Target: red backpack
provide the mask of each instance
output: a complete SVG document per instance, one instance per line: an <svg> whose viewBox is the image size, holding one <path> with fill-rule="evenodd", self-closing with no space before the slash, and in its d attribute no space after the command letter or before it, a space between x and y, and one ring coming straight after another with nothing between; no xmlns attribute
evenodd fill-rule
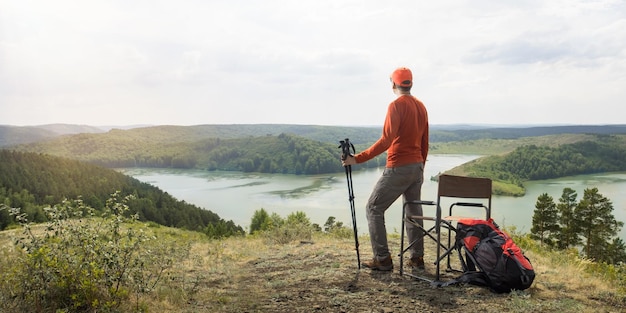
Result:
<svg viewBox="0 0 626 313"><path fill-rule="evenodd" d="M530 261L508 235L499 229L493 220L467 219L462 219L458 221L455 244L457 249L465 252L465 261L459 253L464 274L459 277L444 284L465 283L488 287L493 291L499 293L509 292L513 290L523 290L530 287L535 277L534 269Z"/></svg>

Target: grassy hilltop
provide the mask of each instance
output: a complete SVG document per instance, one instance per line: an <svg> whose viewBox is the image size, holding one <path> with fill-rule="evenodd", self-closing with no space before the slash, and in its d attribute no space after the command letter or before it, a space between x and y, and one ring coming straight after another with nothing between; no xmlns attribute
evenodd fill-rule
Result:
<svg viewBox="0 0 626 313"><path fill-rule="evenodd" d="M357 268L354 244L350 230L329 233L313 232L290 236L283 231L264 232L244 237L232 237L220 240L211 240L198 233L160 226L131 223L120 228L123 235L129 226L136 230L141 229L155 239L146 241L136 251L138 258L156 263L144 264L145 269L161 276L157 283L155 276L139 276L131 266L126 270L143 279L146 288L135 288L133 284L124 285L124 292L105 296L106 292L96 289L95 279L91 278L92 284L82 286L92 293L91 303L100 294L99 312L373 312L595 312L621 312L626 309L626 285L623 277L607 268L576 258L573 254L544 251L525 236L514 233L514 238L533 263L537 276L530 289L506 294L495 294L485 288L470 286L452 286L434 289L426 282L398 275L399 258L394 258L394 273L383 273ZM0 232L2 278L0 298L0 309L16 312L49 312L52 307L59 309L64 305L62 296L37 303L18 299L10 293L24 288L27 282L20 282L18 290L10 286L18 274L12 248L12 238L21 236L21 229ZM434 249L433 241L427 240L426 245L427 274L432 275L434 268L431 263ZM361 236L361 259L371 257L367 236ZM389 235L392 253L398 253L400 238L397 233ZM83 302L81 308L70 308L65 312L97 312ZM106 299L118 301L108 306L102 305ZM457 274L444 272L444 281ZM82 295L66 285L67 290L73 290L79 300ZM25 271L50 273L32 268ZM48 294L54 294L55 289L48 287ZM169 260L160 263L154 260Z"/></svg>

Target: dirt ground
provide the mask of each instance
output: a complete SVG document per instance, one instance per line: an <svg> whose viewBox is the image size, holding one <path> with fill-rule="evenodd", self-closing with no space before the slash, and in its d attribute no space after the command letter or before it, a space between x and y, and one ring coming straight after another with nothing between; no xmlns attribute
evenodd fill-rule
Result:
<svg viewBox="0 0 626 313"><path fill-rule="evenodd" d="M468 301L466 297L467 288L450 287L446 288L432 288L428 282L400 276L397 269L393 272L382 272L365 269L358 270L356 261L346 266L339 266L331 262L326 262L326 258L337 259L345 256L324 254L313 258L301 259L296 253L286 256L308 268L302 275L294 275L290 278L280 277L292 270L289 265L278 266L284 258L259 260L250 263L250 273L262 273L262 275L250 275L246 280L252 285L262 285L275 279L285 279L285 283L276 284L269 289L266 300L253 305L253 309L265 312L459 312L473 300ZM472 289L474 296L493 298L495 296L486 290ZM396 261L395 268L400 265Z"/></svg>
<svg viewBox="0 0 626 313"><path fill-rule="evenodd" d="M537 278L531 288L506 294L496 294L485 288L467 285L463 286L432 287L429 282L399 274L399 258L394 257L394 272L378 272L363 268L358 270L354 241L342 239L322 239L286 245L265 245L258 241L239 243L234 247L225 242L219 257L222 261L219 265L213 263L194 297L188 301L185 312L494 312L622 312L623 309L568 289L561 284L542 283L541 273L537 273ZM362 260L372 257L368 242L361 242L360 253ZM434 277L434 265L426 254L426 271L415 273ZM446 281L460 274L443 271L441 280ZM206 265L216 258L210 255L205 258L203 271L207 271ZM399 251L399 247L390 241L392 251Z"/></svg>

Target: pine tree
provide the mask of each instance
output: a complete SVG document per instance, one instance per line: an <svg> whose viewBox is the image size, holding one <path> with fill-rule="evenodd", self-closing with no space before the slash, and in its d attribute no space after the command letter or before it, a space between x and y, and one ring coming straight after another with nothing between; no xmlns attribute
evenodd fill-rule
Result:
<svg viewBox="0 0 626 313"><path fill-rule="evenodd" d="M606 257L608 258L606 261L611 264L615 264L622 263L626 262L626 245L621 238L614 238L612 242L608 246Z"/></svg>
<svg viewBox="0 0 626 313"><path fill-rule="evenodd" d="M577 192L567 186L563 191L562 195L559 200L557 207L560 216L559 221L561 229L557 237L557 246L561 249L566 249L577 246L582 243L579 234L577 216L573 213L577 205Z"/></svg>
<svg viewBox="0 0 626 313"><path fill-rule="evenodd" d="M555 239L560 229L558 222L558 212L552 197L545 192L538 197L532 219L531 238L539 240L542 247L544 243L550 247L555 247Z"/></svg>
<svg viewBox="0 0 626 313"><path fill-rule="evenodd" d="M584 244L583 251L587 257L599 262L605 261L611 262L610 250L616 248L611 242L620 230L624 223L616 220L612 213L613 206L610 200L600 194L596 187L589 189L585 189L583 197L576 208L575 213L580 222L579 227L581 235L584 237ZM619 242L613 242L613 244L619 245Z"/></svg>

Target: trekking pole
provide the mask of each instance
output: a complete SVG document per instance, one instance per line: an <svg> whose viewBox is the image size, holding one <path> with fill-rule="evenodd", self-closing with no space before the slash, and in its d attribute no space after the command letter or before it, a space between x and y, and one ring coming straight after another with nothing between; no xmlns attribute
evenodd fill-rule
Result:
<svg viewBox="0 0 626 313"><path fill-rule="evenodd" d="M351 169L351 165L346 165L348 166L344 166L345 169L348 187L349 198L352 220L357 258L358 269L362 268L361 267L359 249L358 235L356 217L355 213L354 196L352 180ZM352 156L355 151L353 144L352 144L347 137L345 140L341 140L339 148L343 149L342 150L342 160L345 160L348 156Z"/></svg>

